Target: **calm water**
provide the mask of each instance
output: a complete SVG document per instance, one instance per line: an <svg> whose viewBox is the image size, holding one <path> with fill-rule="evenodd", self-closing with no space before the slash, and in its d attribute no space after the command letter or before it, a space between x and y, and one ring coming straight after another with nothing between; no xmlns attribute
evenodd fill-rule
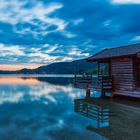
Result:
<svg viewBox="0 0 140 140"><path fill-rule="evenodd" d="M0 140L91 140L120 139L122 138L122 133L124 134L123 139L131 139L140 138L139 134L140 130L140 110L139 105L132 106L128 103L122 104L117 102L111 101L107 101L96 99L95 103L91 102L101 108L106 106L109 111L111 115L108 120L97 127L98 121L82 115L74 111L75 106L73 101L76 99L83 99L85 95L85 90L76 88L75 89L72 83L72 77L66 78L66 76L56 77L40 77L42 76L36 77L6 77L2 76L4 77L0 77ZM82 109L85 110L85 104ZM87 102L90 103L90 101Z"/></svg>

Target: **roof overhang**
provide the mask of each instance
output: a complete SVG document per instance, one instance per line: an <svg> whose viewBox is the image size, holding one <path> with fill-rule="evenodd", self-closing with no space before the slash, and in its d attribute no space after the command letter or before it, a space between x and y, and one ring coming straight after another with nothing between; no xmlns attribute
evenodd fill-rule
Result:
<svg viewBox="0 0 140 140"><path fill-rule="evenodd" d="M125 57L130 58L135 57L140 58L140 43L136 44L134 44L130 45L117 47L115 48L109 48L108 50L108 48L101 51L88 58L87 57L87 61L92 62L97 62L101 61L104 62L102 61L106 62L112 60L110 59L123 58L127 58Z"/></svg>
<svg viewBox="0 0 140 140"><path fill-rule="evenodd" d="M94 58L94 56L92 56L86 59L88 62L107 62L111 60L111 59L124 58L129 58L136 57L136 56L140 58L140 51L138 54L130 55L117 56L111 57L98 58Z"/></svg>

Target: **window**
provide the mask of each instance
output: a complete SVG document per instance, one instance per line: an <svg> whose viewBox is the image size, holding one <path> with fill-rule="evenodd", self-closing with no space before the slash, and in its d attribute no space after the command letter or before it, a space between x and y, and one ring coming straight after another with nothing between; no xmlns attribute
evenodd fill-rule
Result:
<svg viewBox="0 0 140 140"><path fill-rule="evenodd" d="M109 75L109 63L100 63L100 73L99 71L100 75L107 76Z"/></svg>

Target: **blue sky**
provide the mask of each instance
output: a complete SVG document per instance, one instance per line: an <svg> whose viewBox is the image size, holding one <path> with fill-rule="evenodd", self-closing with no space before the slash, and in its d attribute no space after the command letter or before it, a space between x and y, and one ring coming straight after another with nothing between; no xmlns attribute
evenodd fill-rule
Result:
<svg viewBox="0 0 140 140"><path fill-rule="evenodd" d="M85 58L105 48L113 47L140 42L140 0L88 0L86 1L78 0L15 0L0 0L0 64L20 65L24 64L33 65L48 64L53 62L66 61L71 61L77 59Z"/></svg>

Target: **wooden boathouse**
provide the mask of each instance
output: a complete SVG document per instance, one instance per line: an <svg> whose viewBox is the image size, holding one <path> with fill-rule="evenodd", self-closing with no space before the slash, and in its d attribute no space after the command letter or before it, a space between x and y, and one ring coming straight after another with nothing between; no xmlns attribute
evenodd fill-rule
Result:
<svg viewBox="0 0 140 140"><path fill-rule="evenodd" d="M93 62L97 62L98 66L98 79L101 79L102 92L104 92L107 90L105 89L110 89L112 96L116 95L120 95L132 97L140 98L140 42L139 44L135 44L126 46L116 47L118 48L105 49L98 53L88 58L87 61ZM105 63L108 68L108 75L104 75L100 73L101 65ZM107 88L110 84L111 87Z"/></svg>

